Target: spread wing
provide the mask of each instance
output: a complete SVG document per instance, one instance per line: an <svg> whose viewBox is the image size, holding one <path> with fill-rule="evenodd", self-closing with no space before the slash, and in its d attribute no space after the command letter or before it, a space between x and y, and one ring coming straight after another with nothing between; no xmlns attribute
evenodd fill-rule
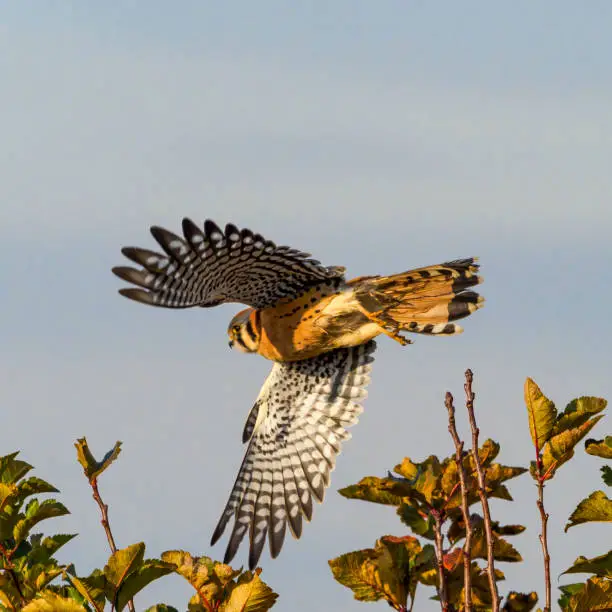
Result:
<svg viewBox="0 0 612 612"><path fill-rule="evenodd" d="M272 558L277 557L282 547L287 525L296 539L301 536L303 515L309 521L312 516L312 497L321 503L342 442L351 438L346 428L356 423L362 409L360 402L365 398L375 341L355 347L339 349L307 360L284 363L275 363L246 422L243 439L250 441L230 497L212 537L212 545L219 539L232 517L234 521L225 556L226 564L232 560L244 536L248 531L250 543L249 566L252 570L257 565L267 534Z"/></svg>
<svg viewBox="0 0 612 612"><path fill-rule="evenodd" d="M223 232L216 224L209 220L204 223L203 231L189 219L183 219L183 238L156 225L150 229L152 234L163 250L164 254L133 247L124 247L121 252L129 259L143 268L114 267L112 272L122 279L139 287L120 289L121 294L136 301L151 305L172 308L184 308L196 306L211 306L228 302L240 302L256 308L264 308L273 305L283 298L295 298L302 294L305 288L315 283L343 277L344 267L325 267L305 253L286 246L278 246L247 229L240 230L232 224L228 224Z"/></svg>

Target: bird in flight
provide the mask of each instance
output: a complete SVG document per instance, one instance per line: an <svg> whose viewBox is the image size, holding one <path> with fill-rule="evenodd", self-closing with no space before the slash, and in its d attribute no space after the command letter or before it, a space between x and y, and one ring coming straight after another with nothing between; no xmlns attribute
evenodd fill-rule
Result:
<svg viewBox="0 0 612 612"><path fill-rule="evenodd" d="M314 500L321 502L342 443L350 438L347 428L357 422L375 351L374 337L384 334L404 345L410 343L404 332L432 335L455 335L463 329L453 321L466 317L482 306L483 298L470 289L482 281L475 258L462 259L388 276L367 276L346 280L343 266L326 267L305 252L278 245L251 231L228 223L224 230L208 219L201 228L188 219L182 220L183 237L155 225L150 231L164 253L133 247L122 248L123 255L141 267L113 267L114 274L135 286L118 290L123 296L144 304L168 308L209 307L234 301L249 306L234 316L228 327L229 346L244 353L257 353L274 363L246 420L242 440L249 444L227 503L212 537L213 546L223 533L229 521L233 521L224 561L229 564L248 531L250 568L257 566L267 535L272 558L278 556L288 527L295 538L302 536L302 519L311 520Z"/></svg>

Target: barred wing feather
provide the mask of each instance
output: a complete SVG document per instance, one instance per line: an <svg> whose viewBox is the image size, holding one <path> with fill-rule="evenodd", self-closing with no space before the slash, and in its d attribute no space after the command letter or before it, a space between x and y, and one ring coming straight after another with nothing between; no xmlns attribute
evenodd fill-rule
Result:
<svg viewBox="0 0 612 612"><path fill-rule="evenodd" d="M248 418L244 433L251 436L245 456L227 504L212 538L212 545L221 537L230 519L234 519L224 562L230 563L247 531L250 539L249 567L253 569L257 565L267 534L272 558L276 557L281 550L287 525L296 539L301 536L303 516L309 521L312 516L312 498L321 503L342 442L351 438L346 428L356 423L362 410L361 402L365 397L376 342L372 341L360 346L340 349L309 359L295 362L275 363Z"/></svg>
<svg viewBox="0 0 612 612"><path fill-rule="evenodd" d="M224 231L208 219L202 229L187 218L182 221L184 238L158 226L151 227L151 233L163 250L164 254L137 247L124 247L121 252L129 259L139 265L141 269L125 266L113 267L113 274L136 286L119 290L121 294L130 299L150 305L171 308L206 307L228 302L239 302L257 308L272 306L282 299L299 297L310 284L337 278L342 280L344 269L340 267L325 267L305 253L286 246L280 246L247 229L239 230L234 224L228 224Z"/></svg>

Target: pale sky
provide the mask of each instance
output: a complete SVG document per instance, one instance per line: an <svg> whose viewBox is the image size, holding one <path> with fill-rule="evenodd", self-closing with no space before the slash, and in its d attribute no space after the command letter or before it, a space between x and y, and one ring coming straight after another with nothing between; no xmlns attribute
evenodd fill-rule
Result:
<svg viewBox="0 0 612 612"><path fill-rule="evenodd" d="M130 303L115 292L123 284L110 273L123 245L155 246L147 227L157 223L177 232L182 216L232 222L311 253L328 265L346 265L349 275L391 273L461 257L480 255L487 306L465 322L466 333L456 338L422 338L406 348L381 338L364 414L339 459L327 496L298 542L288 539L278 560L262 555L263 577L279 594L278 611L386 609L386 604L360 604L332 578L326 560L353 549L371 547L379 535L407 533L390 508L342 499L335 491L368 475L383 475L406 455L416 459L452 453L442 400L447 389L461 397L464 369L473 368L481 435L501 441L503 463L526 466L533 457L522 396L525 376L532 376L560 408L579 394L612 397L609 362L612 288L610 269L612 122L612 4L604 1L507 4L343 1L290 3L261 2L183 3L5 3L0 24L0 229L1 233L0 386L5 417L0 432L0 455L19 449L40 476L55 484L73 515L45 523L44 529L81 534L58 555L85 575L108 558L105 536L71 443L85 435L98 455L122 439L125 451L100 484L119 546L145 540L150 557L173 547L222 559L226 540L211 549L209 540L242 459L241 426L271 365L260 358L228 351L224 329L238 305L207 310L167 311ZM605 526L583 526L561 533L568 515L582 498L601 486L598 460L585 455L581 446L572 465L564 467L546 490L550 519L553 580L579 556L605 553ZM543 591L535 489L528 475L509 483L517 503L494 502L494 519L527 524L528 532L511 540L526 559L521 565L500 564L508 579L501 590ZM178 577L166 577L137 597L138 610L161 600L183 609L191 591ZM416 609L437 610L424 588ZM592 433L598 439L611 432L608 416ZM243 548L233 564L247 561Z"/></svg>

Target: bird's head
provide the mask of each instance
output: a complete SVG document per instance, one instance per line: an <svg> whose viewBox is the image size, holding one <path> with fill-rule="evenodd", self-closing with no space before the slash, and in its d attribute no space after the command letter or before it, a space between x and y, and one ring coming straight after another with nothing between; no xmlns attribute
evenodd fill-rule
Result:
<svg viewBox="0 0 612 612"><path fill-rule="evenodd" d="M236 314L231 321L228 328L229 346L245 353L253 353L258 351L260 339L259 313L251 307Z"/></svg>

